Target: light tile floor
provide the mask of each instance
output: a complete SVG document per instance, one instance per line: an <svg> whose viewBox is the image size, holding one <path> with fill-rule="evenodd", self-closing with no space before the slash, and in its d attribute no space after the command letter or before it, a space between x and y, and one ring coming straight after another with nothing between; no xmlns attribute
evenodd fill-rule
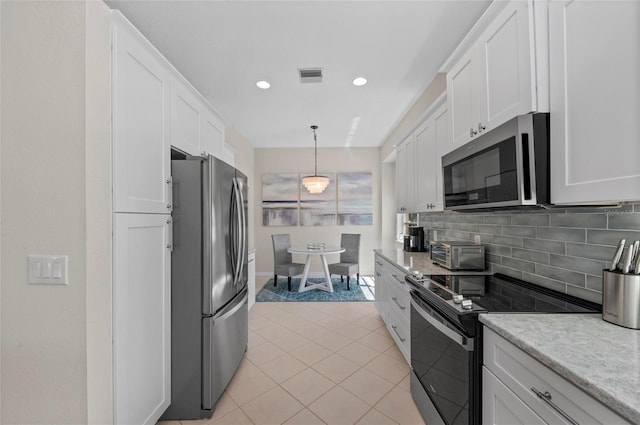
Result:
<svg viewBox="0 0 640 425"><path fill-rule="evenodd" d="M333 424L386 425L425 425L409 393L409 367L380 318L373 302L347 303L255 303L249 313L249 340L248 349L239 369L221 398L211 419L203 421L168 421L158 423L162 425L208 425L275 424L298 425Z"/></svg>

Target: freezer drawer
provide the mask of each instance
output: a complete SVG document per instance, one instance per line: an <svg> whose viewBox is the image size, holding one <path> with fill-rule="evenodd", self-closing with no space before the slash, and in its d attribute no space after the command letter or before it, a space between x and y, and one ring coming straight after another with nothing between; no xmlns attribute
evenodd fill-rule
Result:
<svg viewBox="0 0 640 425"><path fill-rule="evenodd" d="M239 365L247 348L248 336L248 294L246 289L240 293L221 311L216 316L203 318L203 359L202 410L211 410L212 413L216 403L233 376Z"/></svg>

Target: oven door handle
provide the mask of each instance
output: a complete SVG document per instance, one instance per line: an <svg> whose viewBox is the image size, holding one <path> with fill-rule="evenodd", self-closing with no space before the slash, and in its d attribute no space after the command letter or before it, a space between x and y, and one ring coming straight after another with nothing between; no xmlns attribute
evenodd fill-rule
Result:
<svg viewBox="0 0 640 425"><path fill-rule="evenodd" d="M411 299L411 304L417 313L439 331L446 336L462 347L467 351L473 351L474 347L473 343L475 339L465 337L444 324L442 321L444 320L440 315L433 311L428 312L419 304L413 299Z"/></svg>

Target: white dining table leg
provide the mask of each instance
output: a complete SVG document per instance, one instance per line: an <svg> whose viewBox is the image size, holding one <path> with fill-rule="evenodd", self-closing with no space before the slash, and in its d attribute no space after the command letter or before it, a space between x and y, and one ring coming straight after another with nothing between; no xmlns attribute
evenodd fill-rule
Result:
<svg viewBox="0 0 640 425"><path fill-rule="evenodd" d="M298 292L305 292L310 290L317 289L322 290L328 292L333 292L333 289L329 272L326 258L324 254L319 254L321 258L324 273L326 281L318 283L311 283L307 284L307 279L310 267L311 259L312 255L309 254L306 261L302 279L299 287Z"/></svg>
<svg viewBox="0 0 640 425"><path fill-rule="evenodd" d="M302 279L300 283L298 292L303 292L309 289L304 288L306 287L306 282L307 280L311 262L311 255L307 255L307 259L305 263L305 267L304 267Z"/></svg>
<svg viewBox="0 0 640 425"><path fill-rule="evenodd" d="M326 280L327 293L328 292L333 292L333 288L331 278L331 276L328 269L328 265L325 254L321 254L321 259L325 276Z"/></svg>

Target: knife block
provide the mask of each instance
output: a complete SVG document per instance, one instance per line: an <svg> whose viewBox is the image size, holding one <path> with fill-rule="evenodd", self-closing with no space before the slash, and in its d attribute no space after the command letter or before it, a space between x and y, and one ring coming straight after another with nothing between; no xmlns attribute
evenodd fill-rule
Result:
<svg viewBox="0 0 640 425"><path fill-rule="evenodd" d="M640 275L630 274L625 274L619 271L610 271L605 269L603 272L603 295L602 316L603 320L628 328L635 329L640 329Z"/></svg>

